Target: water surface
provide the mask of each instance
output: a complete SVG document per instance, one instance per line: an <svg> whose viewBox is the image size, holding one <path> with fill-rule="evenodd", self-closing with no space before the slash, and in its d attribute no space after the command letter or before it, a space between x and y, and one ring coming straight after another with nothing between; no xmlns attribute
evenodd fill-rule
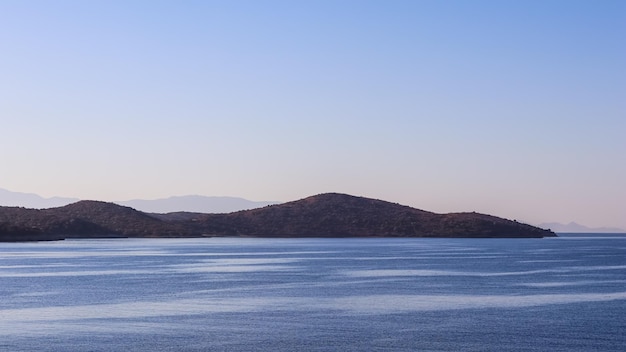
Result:
<svg viewBox="0 0 626 352"><path fill-rule="evenodd" d="M622 351L626 343L626 237L578 237L539 239L136 239L74 240L43 243L0 244L0 351L364 351Z"/></svg>

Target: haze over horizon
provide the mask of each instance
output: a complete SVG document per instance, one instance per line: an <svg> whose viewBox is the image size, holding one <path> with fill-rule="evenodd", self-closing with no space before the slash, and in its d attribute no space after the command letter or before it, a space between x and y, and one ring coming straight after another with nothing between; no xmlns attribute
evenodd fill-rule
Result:
<svg viewBox="0 0 626 352"><path fill-rule="evenodd" d="M183 1L11 1L0 1L0 148L1 152L0 187L11 191L105 201L164 198L177 195L235 196L255 200L290 201L325 192L338 192L386 200L436 212L475 211L532 223L576 221L587 226L626 228L626 65L626 2L620 1L341 1Z"/></svg>

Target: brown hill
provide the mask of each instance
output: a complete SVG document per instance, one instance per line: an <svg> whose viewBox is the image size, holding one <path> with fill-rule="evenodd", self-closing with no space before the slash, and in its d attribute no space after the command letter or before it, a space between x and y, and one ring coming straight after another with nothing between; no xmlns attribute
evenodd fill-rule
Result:
<svg viewBox="0 0 626 352"><path fill-rule="evenodd" d="M50 240L66 238L119 237L185 237L218 236L283 237L499 237L535 237L556 236L550 231L488 215L472 213L437 214L383 201L341 194L330 193L315 196L292 202L228 214L173 213L169 214L149 214L115 204L95 201L82 201L62 207L40 210L9 207L0 207L0 241Z"/></svg>
<svg viewBox="0 0 626 352"><path fill-rule="evenodd" d="M197 225L207 234L218 236L292 237L481 237L536 237L555 236L552 232L512 221L488 215L473 213L438 214L384 201L333 193L329 193L310 197L301 200L263 208L226 214L213 214L196 218Z"/></svg>
<svg viewBox="0 0 626 352"><path fill-rule="evenodd" d="M124 207L111 203L95 201L81 201L62 207L39 210L14 207L0 207L0 241L49 240L68 238L118 237L178 237L191 235L184 225L161 221L151 216L128 207Z"/></svg>

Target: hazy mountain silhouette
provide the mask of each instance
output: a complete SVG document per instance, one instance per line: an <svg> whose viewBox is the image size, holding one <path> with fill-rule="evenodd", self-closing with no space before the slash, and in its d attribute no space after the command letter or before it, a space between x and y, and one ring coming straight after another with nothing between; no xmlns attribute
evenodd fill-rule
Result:
<svg viewBox="0 0 626 352"><path fill-rule="evenodd" d="M188 212L205 213L228 213L243 210L253 209L280 203L271 201L251 201L246 199L235 197L213 197L193 195L187 196L176 196L167 198L151 200L142 200L138 199L134 200L114 202L118 204L131 207L144 212L155 213Z"/></svg>
<svg viewBox="0 0 626 352"><path fill-rule="evenodd" d="M592 228L579 224L575 222L571 222L567 224L558 223L554 222L548 223L543 223L538 226L540 227L550 229L555 232L560 233L626 233L626 230L618 228L604 227L596 228Z"/></svg>
<svg viewBox="0 0 626 352"><path fill-rule="evenodd" d="M211 213L226 213L257 208L280 203L275 201L251 201L246 199L235 197L214 197L194 195L187 196L176 196L167 198L150 200L144 200L138 199L126 201L118 201L114 203L150 213L190 212ZM45 209L65 206L79 201L80 199L59 197L45 198L36 194L28 193L15 192L0 188L0 206L15 207L21 207L33 209Z"/></svg>
<svg viewBox="0 0 626 352"><path fill-rule="evenodd" d="M0 206L12 206L29 208L34 209L40 209L64 206L79 201L79 199L73 198L56 197L46 198L40 196L36 194L28 193L14 192L0 188Z"/></svg>

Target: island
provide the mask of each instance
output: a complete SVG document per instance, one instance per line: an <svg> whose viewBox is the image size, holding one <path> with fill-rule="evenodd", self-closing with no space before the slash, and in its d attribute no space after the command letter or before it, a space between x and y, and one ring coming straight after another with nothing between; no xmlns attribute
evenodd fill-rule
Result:
<svg viewBox="0 0 626 352"><path fill-rule="evenodd" d="M125 237L148 238L227 237L276 237L287 238L310 237L427 237L462 238L531 238L556 237L554 232L518 222L476 212L439 214L380 200L336 193L325 193L295 201L254 209L222 214L214 214L179 212L163 214L145 213L132 208L99 201L80 201L66 206L46 209L29 209L18 207L0 207L0 242L61 240L72 238L106 238Z"/></svg>

